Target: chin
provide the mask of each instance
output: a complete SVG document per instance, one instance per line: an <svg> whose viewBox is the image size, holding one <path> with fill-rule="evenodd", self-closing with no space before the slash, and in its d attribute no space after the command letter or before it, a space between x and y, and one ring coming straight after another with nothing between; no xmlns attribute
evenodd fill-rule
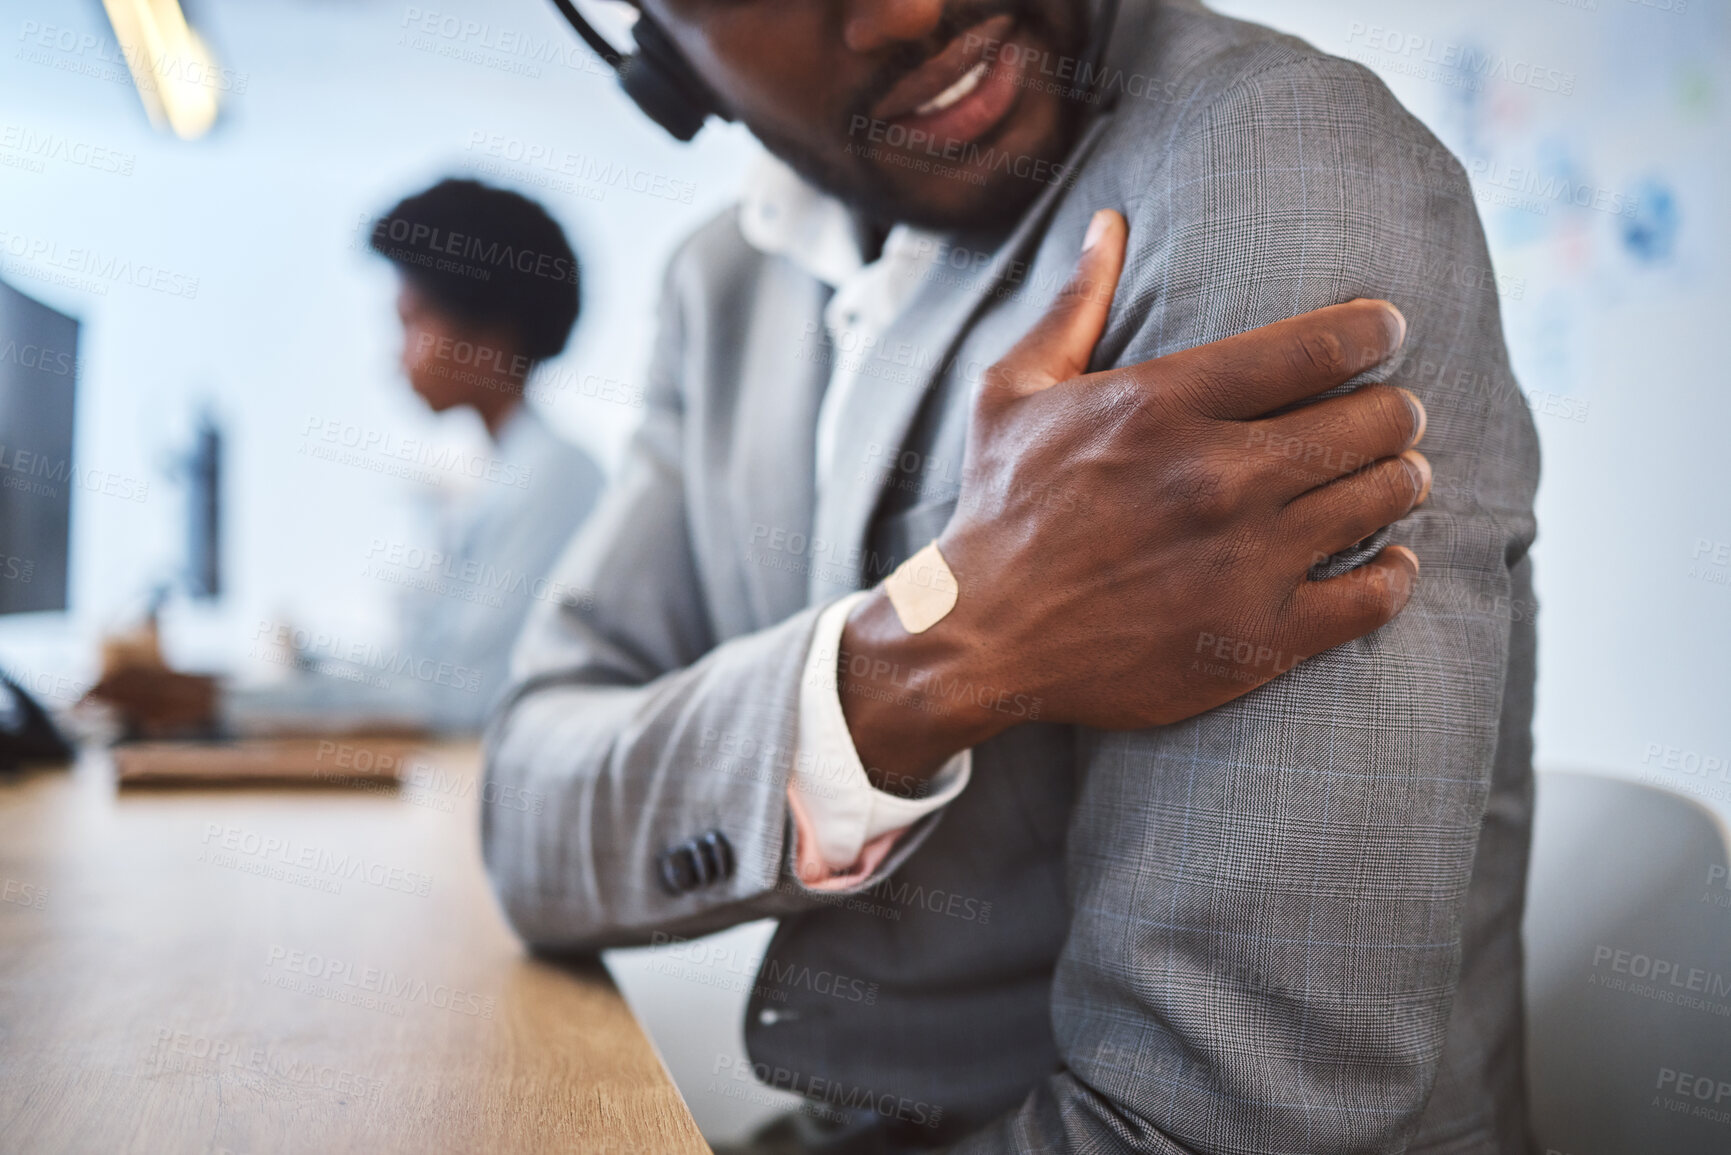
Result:
<svg viewBox="0 0 1731 1155"><path fill-rule="evenodd" d="M984 173L980 184L963 177L938 177L930 184L906 190L896 198L899 211L894 219L935 231L1007 232L1044 190L1043 183L1011 175Z"/></svg>
<svg viewBox="0 0 1731 1155"><path fill-rule="evenodd" d="M971 165L946 164L942 159L909 152L898 156L899 163L880 161L821 174L815 181L882 223L905 223L938 231L1006 232L1049 186L1066 182L1068 154L1080 128L1080 115L1066 115L1066 110L1044 101L1026 107L1024 116L968 146L985 160Z"/></svg>

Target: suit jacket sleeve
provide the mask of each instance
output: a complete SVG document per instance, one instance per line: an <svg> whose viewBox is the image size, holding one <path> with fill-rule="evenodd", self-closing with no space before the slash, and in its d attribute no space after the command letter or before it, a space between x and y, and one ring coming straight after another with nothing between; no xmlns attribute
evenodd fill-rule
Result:
<svg viewBox="0 0 1731 1155"><path fill-rule="evenodd" d="M704 575L692 542L686 501L689 434L681 365L690 353L686 329L706 291L685 250L669 266L643 421L617 477L559 563L549 587L563 596L533 609L513 658L512 682L487 732L482 854L506 915L525 942L550 951L586 951L655 941L655 935L698 935L752 919L811 907L817 900L791 869L788 786L796 758L798 704L803 668L820 608L813 607L757 632L719 641L706 609ZM661 855L718 831L731 851L731 870L684 893L670 894L661 882ZM869 886L904 860L936 820L934 815L915 827L858 887Z"/></svg>
<svg viewBox="0 0 1731 1155"><path fill-rule="evenodd" d="M1341 60L1319 58L1281 64L1231 85L1124 185L1132 249L1098 364L1130 364L1356 297L1387 297L1411 324L1404 358L1372 375L1415 390L1429 409L1424 449L1436 470L1430 502L1391 531L1421 557L1421 586L1404 614L1383 630L1314 659L1236 702L1170 728L1079 736L1083 777L1067 847L1073 922L1055 976L1052 1017L1064 1065L1014 1111L960 1145L963 1152L1084 1151L1402 1151L1433 1088L1456 990L1463 909L1493 770L1511 651L1510 593L1531 536L1537 453L1530 418L1508 372L1496 288L1469 189L1446 153L1369 72ZM1369 557L1392 535L1385 533L1326 566L1336 573ZM1199 660L1231 670L1210 648Z"/></svg>

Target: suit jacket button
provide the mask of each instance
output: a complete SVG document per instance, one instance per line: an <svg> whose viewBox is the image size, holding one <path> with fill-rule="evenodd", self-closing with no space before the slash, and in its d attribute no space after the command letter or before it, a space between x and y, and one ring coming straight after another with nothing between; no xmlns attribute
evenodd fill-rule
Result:
<svg viewBox="0 0 1731 1155"><path fill-rule="evenodd" d="M730 878L734 871L734 858L730 843L720 830L711 830L696 841L698 860L704 886Z"/></svg>
<svg viewBox="0 0 1731 1155"><path fill-rule="evenodd" d="M692 842L686 842L663 851L658 859L659 876L663 887L669 894L680 895L695 889L700 883L700 867L696 850Z"/></svg>

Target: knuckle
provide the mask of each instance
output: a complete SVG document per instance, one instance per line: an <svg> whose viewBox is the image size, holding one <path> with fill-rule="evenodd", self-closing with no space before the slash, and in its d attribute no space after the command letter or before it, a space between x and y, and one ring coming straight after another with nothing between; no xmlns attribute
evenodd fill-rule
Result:
<svg viewBox="0 0 1731 1155"><path fill-rule="evenodd" d="M1134 446L1133 456L1145 456L1148 447L1158 444L1164 431L1163 423L1155 411L1155 397L1133 378L1120 376L1103 380L1081 395L1078 411L1093 427L1102 441Z"/></svg>
<svg viewBox="0 0 1731 1155"><path fill-rule="evenodd" d="M1060 288L1053 298L1042 319L1041 327L1043 332L1053 337L1069 329L1085 301L1075 281L1070 281Z"/></svg>
<svg viewBox="0 0 1731 1155"><path fill-rule="evenodd" d="M1204 412L1206 402L1213 390L1211 374L1194 366L1169 362L1160 365L1160 373L1148 381L1150 396L1181 413Z"/></svg>
<svg viewBox="0 0 1731 1155"><path fill-rule="evenodd" d="M1365 620L1373 626L1380 626L1393 618L1400 607L1399 595L1386 570L1380 567L1368 565L1360 569L1363 577L1358 583L1360 612Z"/></svg>
<svg viewBox="0 0 1731 1155"><path fill-rule="evenodd" d="M1022 393L1033 375L1029 369L1014 358L1007 358L990 366L981 377L982 382L974 400L976 411L983 413L992 412Z"/></svg>
<svg viewBox="0 0 1731 1155"><path fill-rule="evenodd" d="M1343 374L1347 366L1347 356L1344 344L1336 333L1327 329L1307 331L1298 337L1295 355L1302 365L1323 375L1332 376Z"/></svg>
<svg viewBox="0 0 1731 1155"><path fill-rule="evenodd" d="M1389 477L1388 485L1391 493L1391 503L1403 515L1417 505L1422 491L1422 482L1413 468L1400 458L1394 458L1386 464Z"/></svg>
<svg viewBox="0 0 1731 1155"><path fill-rule="evenodd" d="M1406 445L1415 429L1415 424L1410 406L1400 391L1384 386L1375 386L1373 394L1375 432L1379 444L1396 445Z"/></svg>
<svg viewBox="0 0 1731 1155"><path fill-rule="evenodd" d="M1065 282L1054 301L1051 312L1062 314L1069 314L1098 298L1102 292L1102 283L1083 272L1078 272Z"/></svg>
<svg viewBox="0 0 1731 1155"><path fill-rule="evenodd" d="M1354 431L1359 435L1359 441L1374 456L1381 448L1404 444L1411 427L1406 400L1386 386L1372 384L1355 393L1357 420Z"/></svg>
<svg viewBox="0 0 1731 1155"><path fill-rule="evenodd" d="M1371 477L1372 483L1373 502L1378 512L1384 515L1391 513L1404 513L1411 505L1417 493L1409 474L1402 462L1396 460L1383 463L1376 467Z"/></svg>
<svg viewBox="0 0 1731 1155"><path fill-rule="evenodd" d="M1201 453L1183 456L1170 463L1166 471L1165 488L1170 498L1194 519L1204 524L1213 525L1229 521L1239 507L1244 485L1234 464L1213 453Z"/></svg>
<svg viewBox="0 0 1731 1155"><path fill-rule="evenodd" d="M1281 623L1281 646L1294 654L1313 655L1329 648L1339 631L1336 622L1340 613L1340 602L1334 591L1320 585L1312 585L1305 596L1292 599L1284 611Z"/></svg>
<svg viewBox="0 0 1731 1155"><path fill-rule="evenodd" d="M973 424L977 425L991 420L1002 403L1005 390L998 366L992 366L982 374L981 383L972 400Z"/></svg>
<svg viewBox="0 0 1731 1155"><path fill-rule="evenodd" d="M1364 469L1339 486L1339 501L1334 511L1341 521L1363 528L1378 529L1405 513L1412 503L1413 492L1400 462L1385 461Z"/></svg>
<svg viewBox="0 0 1731 1155"><path fill-rule="evenodd" d="M1252 565L1256 555L1255 547L1243 534L1227 533L1215 539L1202 561L1200 573L1206 586L1217 589L1241 588L1241 577ZM1232 635L1240 638L1250 636L1249 629L1241 624Z"/></svg>

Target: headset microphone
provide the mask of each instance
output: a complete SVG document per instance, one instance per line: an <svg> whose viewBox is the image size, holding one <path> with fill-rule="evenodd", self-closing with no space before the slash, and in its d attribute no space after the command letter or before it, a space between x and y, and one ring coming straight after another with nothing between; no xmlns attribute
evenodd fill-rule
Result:
<svg viewBox="0 0 1731 1155"><path fill-rule="evenodd" d="M729 120L713 91L687 63L667 33L645 13L640 13L631 30L637 50L632 53L621 52L578 12L572 0L552 0L558 10L584 40L617 74L623 89L646 114L680 141L691 141L711 114Z"/></svg>

